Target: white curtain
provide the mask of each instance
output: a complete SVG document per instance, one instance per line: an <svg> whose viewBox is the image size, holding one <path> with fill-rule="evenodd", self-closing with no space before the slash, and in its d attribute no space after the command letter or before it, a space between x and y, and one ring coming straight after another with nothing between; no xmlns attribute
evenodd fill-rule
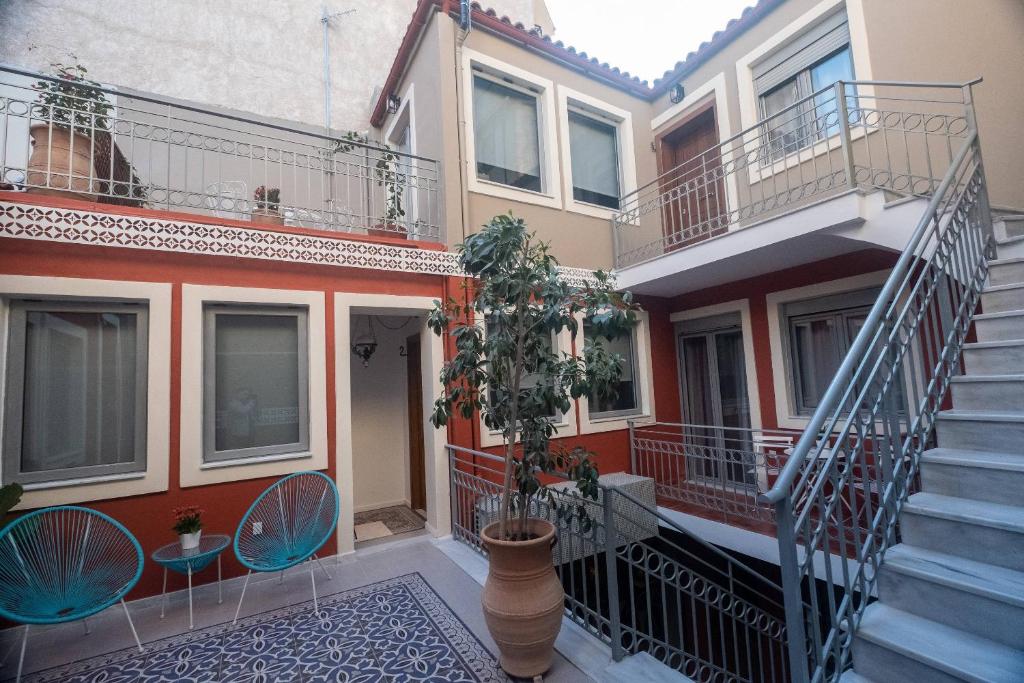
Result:
<svg viewBox="0 0 1024 683"><path fill-rule="evenodd" d="M508 180L514 183L517 177L526 176L539 179L541 175L536 98L477 76L474 80L474 122L476 163L510 171Z"/></svg>
<svg viewBox="0 0 1024 683"><path fill-rule="evenodd" d="M583 191L616 198L620 197L615 127L575 113L569 113L570 150L573 186Z"/></svg>

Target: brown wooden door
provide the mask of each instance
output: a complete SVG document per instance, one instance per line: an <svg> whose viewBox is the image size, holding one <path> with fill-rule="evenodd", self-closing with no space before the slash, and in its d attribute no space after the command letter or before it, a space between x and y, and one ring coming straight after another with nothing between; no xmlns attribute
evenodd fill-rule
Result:
<svg viewBox="0 0 1024 683"><path fill-rule="evenodd" d="M727 228L727 212L723 188L715 111L713 104L673 131L662 138L662 152L660 160L665 178L662 183L664 228L666 251L719 234Z"/></svg>
<svg viewBox="0 0 1024 683"><path fill-rule="evenodd" d="M426 510L425 460L424 453L424 419L422 393L422 379L419 335L413 335L406 338L407 367L408 420L409 428L410 494L411 507L415 510Z"/></svg>

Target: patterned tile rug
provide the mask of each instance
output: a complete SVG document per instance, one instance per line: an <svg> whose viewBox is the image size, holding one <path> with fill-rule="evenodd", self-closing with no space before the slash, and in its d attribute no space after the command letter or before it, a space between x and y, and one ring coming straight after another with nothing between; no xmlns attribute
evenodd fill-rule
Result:
<svg viewBox="0 0 1024 683"><path fill-rule="evenodd" d="M354 520L356 526L377 522L382 522L393 535L424 529L425 520L409 508L403 505L384 508L357 513Z"/></svg>
<svg viewBox="0 0 1024 683"><path fill-rule="evenodd" d="M311 601L248 617L232 627L230 622L145 644L145 654L131 648L39 672L22 678L24 682L128 683L237 681L251 683L274 683L320 681L355 683L436 681L440 683L508 681L494 658L417 572L330 596L319 601L320 613L313 615Z"/></svg>

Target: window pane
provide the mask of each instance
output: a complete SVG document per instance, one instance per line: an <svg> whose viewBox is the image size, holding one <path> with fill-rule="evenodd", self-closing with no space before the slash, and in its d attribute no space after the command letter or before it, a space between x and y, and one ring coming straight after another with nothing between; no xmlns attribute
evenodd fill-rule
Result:
<svg viewBox="0 0 1024 683"><path fill-rule="evenodd" d="M138 318L136 313L27 310L25 314L25 364L20 469L25 473L133 462L139 446L136 442L136 413L137 386Z"/></svg>
<svg viewBox="0 0 1024 683"><path fill-rule="evenodd" d="M812 92L816 92L821 89L834 84L840 80L848 81L853 79L852 62L848 46L812 67L810 71ZM818 137L825 137L839 133L839 125L837 114L838 104L836 100L834 91L828 91L815 96L815 131ZM851 96L855 96L855 88L851 85L847 91L847 100L849 105Z"/></svg>
<svg viewBox="0 0 1024 683"><path fill-rule="evenodd" d="M215 314L215 450L220 451L300 443L299 317L295 315Z"/></svg>
<svg viewBox="0 0 1024 683"><path fill-rule="evenodd" d="M501 85L484 78L474 77L474 90L473 94L474 112L475 150L478 177L508 185L534 191L541 191L541 181L537 102L535 97Z"/></svg>
<svg viewBox="0 0 1024 683"><path fill-rule="evenodd" d="M617 395L614 399L606 399L602 400L594 397L588 397L589 413L593 416L599 413L637 410L638 402L636 393L635 360L632 334L627 333L612 340L603 337L599 339L608 353L617 354L622 357L620 382L616 387ZM584 336L589 337L592 333L590 323L584 322Z"/></svg>
<svg viewBox="0 0 1024 683"><path fill-rule="evenodd" d="M794 107L767 122L766 138L763 142L769 146L771 159L799 150L802 143L803 134L803 118L801 112L802 107ZM764 117L770 117L781 112L798 101L800 97L798 79L794 78L782 84L775 89L761 97Z"/></svg>
<svg viewBox="0 0 1024 683"><path fill-rule="evenodd" d="M615 127L570 111L569 116L569 130L571 163L574 199L585 202L618 209L620 193L616 133Z"/></svg>
<svg viewBox="0 0 1024 683"><path fill-rule="evenodd" d="M520 395L521 395L538 384L542 376L538 373L532 373L526 372L521 379ZM544 350L550 353L554 347L552 338L549 336L541 338L540 343ZM550 404L544 414L544 415L551 418L557 417L558 412L556 406ZM497 393L494 389L489 387L488 390L488 400L493 406L497 400ZM489 336L494 333L495 328L495 324L492 319L488 319L486 326L486 334Z"/></svg>
<svg viewBox="0 0 1024 683"><path fill-rule="evenodd" d="M840 351L837 347L834 331L835 323L832 318L793 323L794 361L797 368L797 380L799 385L800 409L805 412L815 408L827 389L838 367L841 357Z"/></svg>

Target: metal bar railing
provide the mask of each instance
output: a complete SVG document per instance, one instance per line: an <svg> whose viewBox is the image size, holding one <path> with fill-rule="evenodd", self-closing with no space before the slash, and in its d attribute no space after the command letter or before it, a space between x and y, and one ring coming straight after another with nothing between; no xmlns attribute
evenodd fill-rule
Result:
<svg viewBox="0 0 1024 683"><path fill-rule="evenodd" d="M965 84L880 81L840 81L803 98L664 173L642 187L622 197L612 223L617 269L635 265L740 228L747 228L791 210L846 191L878 189L902 196L930 196L952 163L954 151L968 134L969 102L964 98Z"/></svg>
<svg viewBox="0 0 1024 683"><path fill-rule="evenodd" d="M554 565L565 589L565 615L610 646L615 660L643 651L694 680L751 681L787 681L786 637L779 584L684 530L654 507L620 487L601 485L598 501L580 498L569 485L554 488L562 503L582 506L588 513L590 524L558 519L557 513L545 502L538 502L530 514L551 520L558 530L558 542L553 551ZM503 461L500 456L449 445L453 537L483 554L487 554L479 538L481 528L497 517Z"/></svg>
<svg viewBox="0 0 1024 683"><path fill-rule="evenodd" d="M269 225L283 225L434 241L441 240L440 165L436 161L367 141L354 134L334 135L92 84L0 65L0 189L72 196L99 202L184 212Z"/></svg>
<svg viewBox="0 0 1024 683"><path fill-rule="evenodd" d="M852 637L874 590L878 569L889 546L896 542L899 515L905 501L917 488L920 456L933 442L937 413L946 407L951 378L960 372L962 350L985 280L994 242L979 143L969 85L964 87L964 101L968 103L967 134L935 188L928 205L854 342L777 480L760 500L776 508L782 577L785 593L791 674L794 681L838 680L849 663ZM854 499L854 520L834 513L857 480L871 493ZM853 559L838 571L827 561L820 570L810 558L819 553ZM828 590L817 592L811 588L822 582ZM816 440L816 434L831 434L830 440ZM802 603L809 597L809 611Z"/></svg>

